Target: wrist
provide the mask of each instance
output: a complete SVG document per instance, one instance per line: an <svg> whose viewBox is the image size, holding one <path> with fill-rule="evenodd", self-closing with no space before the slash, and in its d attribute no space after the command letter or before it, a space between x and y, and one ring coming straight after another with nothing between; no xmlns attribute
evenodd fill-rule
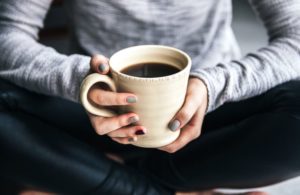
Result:
<svg viewBox="0 0 300 195"><path fill-rule="evenodd" d="M198 87L195 88L197 88L196 90L200 92L201 97L203 104L205 106L205 110L207 113L208 107L209 96L208 93L208 88L206 84L201 78L195 77L190 77L189 82L192 83Z"/></svg>

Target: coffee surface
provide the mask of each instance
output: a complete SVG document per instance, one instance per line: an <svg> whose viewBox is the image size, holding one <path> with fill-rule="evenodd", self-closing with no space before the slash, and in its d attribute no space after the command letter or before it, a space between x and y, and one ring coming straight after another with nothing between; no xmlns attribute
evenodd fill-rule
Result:
<svg viewBox="0 0 300 195"><path fill-rule="evenodd" d="M158 63L154 63L148 62L150 63L146 63L134 64L129 66L120 71L120 72L128 75L137 77L150 78L161 77L171 75L176 73L180 71L180 69L168 64Z"/></svg>

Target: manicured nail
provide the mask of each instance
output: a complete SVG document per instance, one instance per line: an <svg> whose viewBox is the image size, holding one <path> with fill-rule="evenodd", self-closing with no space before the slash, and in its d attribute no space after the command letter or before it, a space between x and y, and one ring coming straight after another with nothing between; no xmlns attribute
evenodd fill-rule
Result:
<svg viewBox="0 0 300 195"><path fill-rule="evenodd" d="M106 65L104 64L100 64L98 67L98 69L102 72L104 72L106 69Z"/></svg>
<svg viewBox="0 0 300 195"><path fill-rule="evenodd" d="M129 139L128 137L128 142L135 142L137 140L132 137L130 137Z"/></svg>
<svg viewBox="0 0 300 195"><path fill-rule="evenodd" d="M126 102L129 103L136 103L137 102L137 98L133 96L129 96L126 98Z"/></svg>
<svg viewBox="0 0 300 195"><path fill-rule="evenodd" d="M136 122L140 119L137 118L139 117L133 116L129 118L128 119L128 123L131 124Z"/></svg>
<svg viewBox="0 0 300 195"><path fill-rule="evenodd" d="M171 122L171 124L170 122L168 126L171 131L175 131L179 128L180 124L180 121L179 120L175 120Z"/></svg>
<svg viewBox="0 0 300 195"><path fill-rule="evenodd" d="M142 130L137 130L135 133L135 135L144 135L146 133Z"/></svg>

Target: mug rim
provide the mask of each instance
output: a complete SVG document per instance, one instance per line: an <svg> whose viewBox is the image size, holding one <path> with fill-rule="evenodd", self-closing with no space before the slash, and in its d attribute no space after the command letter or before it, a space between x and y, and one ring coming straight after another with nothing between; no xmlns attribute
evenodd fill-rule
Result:
<svg viewBox="0 0 300 195"><path fill-rule="evenodd" d="M136 80L149 82L158 81L167 80L179 77L187 72L189 72L191 65L191 59L189 55L185 52L181 50L174 47L167 46L163 45L136 45L138 46L133 46L122 49L114 53L110 58L111 59L115 57L116 55L129 49L137 48L141 47L142 48L146 47L149 48L161 48L174 51L181 54L185 59L186 57L187 62L186 66L182 69L176 73L170 75L158 77L152 77L150 78L133 76L126 74L123 73L117 70L112 66L110 65L110 67L113 73L120 75L122 78L132 80ZM110 64L110 60L109 59L109 64Z"/></svg>

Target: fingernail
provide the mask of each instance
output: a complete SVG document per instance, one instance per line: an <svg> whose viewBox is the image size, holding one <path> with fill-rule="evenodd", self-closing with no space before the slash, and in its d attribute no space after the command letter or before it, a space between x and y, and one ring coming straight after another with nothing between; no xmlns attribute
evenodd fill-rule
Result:
<svg viewBox="0 0 300 195"><path fill-rule="evenodd" d="M106 69L106 65L104 64L100 64L98 67L98 69L102 72L104 72Z"/></svg>
<svg viewBox="0 0 300 195"><path fill-rule="evenodd" d="M136 122L140 119L137 118L139 117L133 116L129 118L128 119L128 123L131 124Z"/></svg>
<svg viewBox="0 0 300 195"><path fill-rule="evenodd" d="M137 130L135 133L135 135L144 135L146 133L142 130Z"/></svg>
<svg viewBox="0 0 300 195"><path fill-rule="evenodd" d="M133 96L129 96L126 98L126 102L129 103L136 103L137 102L137 98Z"/></svg>
<svg viewBox="0 0 300 195"><path fill-rule="evenodd" d="M179 120L175 120L171 122L171 124L170 122L168 126L171 131L175 131L179 128L180 124L180 121Z"/></svg>
<svg viewBox="0 0 300 195"><path fill-rule="evenodd" d="M137 140L132 137L130 137L129 139L128 137L128 142L135 142Z"/></svg>

